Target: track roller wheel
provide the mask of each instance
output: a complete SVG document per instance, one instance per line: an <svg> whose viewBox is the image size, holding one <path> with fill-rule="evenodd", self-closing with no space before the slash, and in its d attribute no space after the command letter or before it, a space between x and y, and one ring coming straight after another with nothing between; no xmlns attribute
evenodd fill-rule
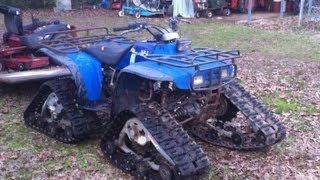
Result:
<svg viewBox="0 0 320 180"><path fill-rule="evenodd" d="M234 104L230 102L230 100L225 97L226 96L222 94L219 99L219 105L217 111L217 119L223 122L229 122L234 118L236 117L239 110Z"/></svg>
<svg viewBox="0 0 320 180"><path fill-rule="evenodd" d="M243 144L244 140L244 138L242 134L233 132L231 136L231 139L234 144L238 146L241 146L239 145Z"/></svg>
<svg viewBox="0 0 320 180"><path fill-rule="evenodd" d="M159 172L161 179L168 180L172 180L174 178L174 174L172 169L169 165L165 164L161 164L159 168Z"/></svg>

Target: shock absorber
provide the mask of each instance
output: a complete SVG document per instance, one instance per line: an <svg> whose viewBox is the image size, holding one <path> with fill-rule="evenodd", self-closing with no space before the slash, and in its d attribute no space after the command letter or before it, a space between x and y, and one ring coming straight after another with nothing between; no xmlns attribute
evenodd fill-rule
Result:
<svg viewBox="0 0 320 180"><path fill-rule="evenodd" d="M161 103L162 107L167 108L168 103L167 103L169 91L170 91L169 86L169 82L165 82L161 83L161 89L162 93L161 98Z"/></svg>
<svg viewBox="0 0 320 180"><path fill-rule="evenodd" d="M201 108L199 103L195 102L192 102L188 103L180 107L173 112L173 116L177 119L181 119L187 117L194 117L200 115L201 111Z"/></svg>

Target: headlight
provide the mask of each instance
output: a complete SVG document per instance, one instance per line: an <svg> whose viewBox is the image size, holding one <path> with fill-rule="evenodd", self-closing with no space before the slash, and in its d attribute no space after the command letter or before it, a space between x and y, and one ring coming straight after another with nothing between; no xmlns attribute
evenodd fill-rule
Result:
<svg viewBox="0 0 320 180"><path fill-rule="evenodd" d="M223 69L221 72L221 78L226 78L230 75L229 74L227 69Z"/></svg>
<svg viewBox="0 0 320 180"><path fill-rule="evenodd" d="M195 76L193 79L193 85L198 85L203 84L204 80L203 81L203 76Z"/></svg>

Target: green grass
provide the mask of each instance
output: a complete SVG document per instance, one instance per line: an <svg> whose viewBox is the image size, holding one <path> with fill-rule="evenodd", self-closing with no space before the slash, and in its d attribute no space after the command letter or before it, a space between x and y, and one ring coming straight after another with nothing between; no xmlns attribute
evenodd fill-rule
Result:
<svg viewBox="0 0 320 180"><path fill-rule="evenodd" d="M23 169L19 169L16 174L17 174L17 179L25 180L33 178L32 177L32 172L30 170L22 168Z"/></svg>
<svg viewBox="0 0 320 180"><path fill-rule="evenodd" d="M274 94L267 97L266 97L262 100L264 104L265 104L268 106L274 107L277 114L281 114L285 112L292 112L294 111L300 113L298 112L303 112L309 114L311 114L320 113L320 109L317 108L313 106L308 105L300 104L295 101L289 101L279 98L277 98L276 94Z"/></svg>
<svg viewBox="0 0 320 180"><path fill-rule="evenodd" d="M0 143L3 144L7 145L11 150L15 151L23 149L34 150L32 140L29 134L30 133L30 129L26 128L23 123L13 123L1 127L0 130Z"/></svg>
<svg viewBox="0 0 320 180"><path fill-rule="evenodd" d="M275 111L277 114L281 114L285 112L298 111L299 109L298 104L295 102L289 102L282 99L275 98L269 97L265 98L264 97L263 101L266 105L275 107Z"/></svg>
<svg viewBox="0 0 320 180"><path fill-rule="evenodd" d="M238 49L242 52L248 53L253 52L259 53L263 55L268 55L280 58L283 57L305 60L320 60L320 53L319 49L320 45L319 41L311 36L295 34L294 33L274 32L247 27L224 24L216 23L202 23L204 24L188 25L184 25L182 28L182 35L185 37L191 37L195 46L204 46L216 48Z"/></svg>

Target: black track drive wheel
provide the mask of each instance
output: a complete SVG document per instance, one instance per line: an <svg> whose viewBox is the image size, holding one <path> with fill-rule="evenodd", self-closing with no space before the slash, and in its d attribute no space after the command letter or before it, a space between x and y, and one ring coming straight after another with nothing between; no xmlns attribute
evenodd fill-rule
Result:
<svg viewBox="0 0 320 180"><path fill-rule="evenodd" d="M229 122L234 118L236 118L237 114L239 111L239 109L228 99L222 94L220 97L218 109L217 114L217 119L222 121L225 122L229 121Z"/></svg>

